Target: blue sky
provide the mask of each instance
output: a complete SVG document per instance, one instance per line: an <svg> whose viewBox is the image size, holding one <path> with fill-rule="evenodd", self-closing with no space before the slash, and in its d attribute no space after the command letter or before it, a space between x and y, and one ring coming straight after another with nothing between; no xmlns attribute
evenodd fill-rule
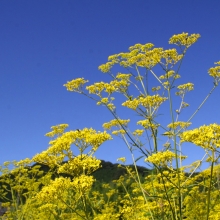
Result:
<svg viewBox="0 0 220 220"><path fill-rule="evenodd" d="M98 71L98 65L106 62L109 55L127 51L128 47L138 43L154 43L156 47L172 48L166 43L172 35L184 32L201 34L199 41L189 50L180 72L182 77L181 82L191 82L195 83L195 89L186 99L191 106L184 117L188 117L194 112L213 86L213 80L208 76L207 71L215 62L220 60L220 2L216 0L208 1L201 1L195 0L191 1L157 0L153 1L141 0L115 0L111 1L103 0L83 0L79 1L73 0L54 1L36 0L29 1L3 0L0 3L0 151L0 163L10 160L18 160L32 156L47 148L49 139L43 135L50 131L51 126L63 123L68 123L71 129L81 129L85 127L92 127L98 130L102 130L102 124L112 118L107 109L98 106L91 100L78 94L67 92L63 84L77 77L84 77L92 83L98 81L106 81L110 78ZM220 123L220 115L219 106L220 88L217 88L205 105L194 119L192 128L205 124ZM104 144L95 155L100 159L115 162L118 157L127 156L130 163L129 152L124 144L118 140ZM183 151L189 155L191 161L202 158L202 152L198 148L186 145Z"/></svg>

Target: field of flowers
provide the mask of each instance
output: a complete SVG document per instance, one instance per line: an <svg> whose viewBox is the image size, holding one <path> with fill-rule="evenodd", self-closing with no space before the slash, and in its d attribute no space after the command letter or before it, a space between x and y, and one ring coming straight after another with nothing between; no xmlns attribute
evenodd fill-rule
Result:
<svg viewBox="0 0 220 220"><path fill-rule="evenodd" d="M189 105L185 101L185 97L194 87L193 83L178 84L178 80L181 76L179 72L187 51L200 37L199 34L182 33L171 37L168 42L176 47L170 49L156 48L150 43L144 45L139 44L129 47L129 52L116 54L108 57L108 62L99 66L99 70L112 78L110 82L99 82L86 86L87 80L83 78L78 78L68 82L64 85L68 91L75 92L94 100L97 105L105 106L113 115L112 120L103 124L103 131L97 131L91 128L86 128L79 130L67 130L68 124L62 124L51 127L51 131L46 134L50 139L49 148L38 154L20 161L6 162L0 167L0 200L6 211L1 218L11 220L77 220L81 219L88 220L119 220L123 219L164 220L201 220L205 219L220 220L220 168L218 164L220 141L220 125L216 124L204 125L192 130L188 129L192 119L203 105L218 85L220 80L220 61L210 68L208 73L214 81L212 89L198 108L187 121L180 121L179 117ZM95 157L95 153L103 143L114 138L122 138L133 158L133 167L125 166L126 158L117 158L120 165L126 172L118 178L110 182L97 182L93 173L101 168L101 161ZM204 158L184 167L181 162L187 157L181 153L181 144L185 142L193 143L204 150ZM130 119L121 118L117 113L117 106L115 100L118 95L122 95L125 100L121 105L140 116L136 122L139 128L134 130L129 128ZM170 123L165 125L159 122L158 112L164 102L168 102ZM150 169L146 176L141 175L136 164L139 159L144 159ZM198 173L199 168L203 162L209 162L210 167ZM174 96L179 96L179 108L175 111L173 103ZM153 76L158 84L151 86L148 81L148 75ZM79 148L79 155L73 155L72 146ZM142 153L137 159L134 153L136 149ZM123 69L123 73L119 72L114 73L117 68ZM42 169L42 165L48 166L47 172ZM163 71L163 75L158 75L157 70ZM164 140L163 146L160 146L159 141Z"/></svg>

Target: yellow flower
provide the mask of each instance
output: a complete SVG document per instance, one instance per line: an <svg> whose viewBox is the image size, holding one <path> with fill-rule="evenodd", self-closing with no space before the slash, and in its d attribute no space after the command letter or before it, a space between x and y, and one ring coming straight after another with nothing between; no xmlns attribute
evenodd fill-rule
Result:
<svg viewBox="0 0 220 220"><path fill-rule="evenodd" d="M133 134L133 135L137 136L141 136L143 134L144 130L142 130L138 129L134 131Z"/></svg>
<svg viewBox="0 0 220 220"><path fill-rule="evenodd" d="M122 135L120 134L124 135L126 133L125 130L121 129L119 130L112 131L112 134L115 135Z"/></svg>
<svg viewBox="0 0 220 220"><path fill-rule="evenodd" d="M169 128L176 129L177 127L184 128L184 129L190 126L191 124L191 122L187 122L177 121L178 122L171 123L168 125L166 126Z"/></svg>
<svg viewBox="0 0 220 220"><path fill-rule="evenodd" d="M62 165L58 168L58 173L64 173L69 174L73 176L79 176L82 174L90 175L92 173L101 167L101 161L95 158L96 157L89 156L85 154L83 154L76 157L75 157Z"/></svg>
<svg viewBox="0 0 220 220"><path fill-rule="evenodd" d="M152 87L152 91L155 92L160 90L162 88L159 86L155 87Z"/></svg>
<svg viewBox="0 0 220 220"><path fill-rule="evenodd" d="M60 134L64 133L65 129L70 125L66 124L58 124L60 125L53 126L51 127L52 131L47 133L48 134L44 134L46 135L44 136L53 137L56 135L62 135Z"/></svg>
<svg viewBox="0 0 220 220"><path fill-rule="evenodd" d="M173 65L177 63L177 62L183 58L183 55L179 55L176 49L170 49L168 50L164 50L162 53L162 58L164 58L166 62L165 65L168 66L168 64L172 64ZM172 72L171 70L171 72L170 75Z"/></svg>
<svg viewBox="0 0 220 220"><path fill-rule="evenodd" d="M135 44L134 46L130 46L129 49L131 51L135 50L136 49L137 49L142 52L146 52L150 50L154 45L152 43L148 43L144 45L140 44Z"/></svg>
<svg viewBox="0 0 220 220"><path fill-rule="evenodd" d="M83 128L85 129L83 129L79 131L72 131L66 132L63 134L57 137L56 139L49 142L50 144L49 148L41 153L34 156L33 159L34 162L39 162L45 164L47 164L53 166L61 163L65 157L72 158L72 156L71 145L75 145L80 151L82 154L89 146L90 148L91 146L93 154L98 148L98 147L106 141L112 139L110 133L109 135L106 131L102 132L97 132L93 129Z"/></svg>
<svg viewBox="0 0 220 220"><path fill-rule="evenodd" d="M71 186L73 186L76 190L82 192L80 193L85 193L89 191L90 190L92 186L95 181L94 177L92 176L87 176L83 174L78 177L76 177L74 178L72 184L71 182Z"/></svg>
<svg viewBox="0 0 220 220"><path fill-rule="evenodd" d="M118 73L116 77L118 79L129 81L129 80L132 75L130 74L128 74Z"/></svg>
<svg viewBox="0 0 220 220"><path fill-rule="evenodd" d="M75 79L69 82L69 81L65 84L63 85L68 89L66 90L70 91L82 92L82 86L87 82L89 81L85 80L83 79L85 78L79 78Z"/></svg>
<svg viewBox="0 0 220 220"><path fill-rule="evenodd" d="M101 72L106 73L110 72L111 69L115 62L108 62L105 64L103 64L98 67L98 68Z"/></svg>
<svg viewBox="0 0 220 220"><path fill-rule="evenodd" d="M130 100L128 100L123 103L122 102L122 106L124 106L130 108L134 110L136 110L139 104L139 100L135 98L136 99Z"/></svg>
<svg viewBox="0 0 220 220"><path fill-rule="evenodd" d="M214 63L218 65L218 66L210 68L208 71L209 75L213 77L215 80L214 82L217 86L220 80L220 61Z"/></svg>
<svg viewBox="0 0 220 220"><path fill-rule="evenodd" d="M175 44L179 46L186 46L187 48L189 47L197 41L201 36L198 34L194 34L188 35L188 33L184 33L184 32L181 34L174 35L170 38L169 43L171 44Z"/></svg>
<svg viewBox="0 0 220 220"><path fill-rule="evenodd" d="M212 124L208 125L205 125L195 129L186 131L181 134L181 142L190 142L195 144L196 145L206 149L213 150L220 147L220 125L216 124Z"/></svg>
<svg viewBox="0 0 220 220"><path fill-rule="evenodd" d="M126 162L126 158L124 157L120 157L122 158L118 158L117 161L120 161L124 163Z"/></svg>
<svg viewBox="0 0 220 220"><path fill-rule="evenodd" d="M139 103L143 106L147 108L151 107L156 108L158 108L163 102L167 100L167 98L166 97L162 97L158 95L154 95L152 96L140 97L139 99Z"/></svg>
<svg viewBox="0 0 220 220"><path fill-rule="evenodd" d="M116 89L114 85L102 82L97 82L99 83L93 83L95 84L86 87L86 90L88 90L90 94L95 94L101 97L102 95L100 94L104 91L110 94L112 94L115 90L116 92Z"/></svg>
<svg viewBox="0 0 220 220"><path fill-rule="evenodd" d="M127 126L128 122L129 124L130 119L126 120L118 119L119 120L114 119L109 122L103 124L103 128L109 130L113 127L116 127L121 128L121 124L123 126Z"/></svg>
<svg viewBox="0 0 220 220"><path fill-rule="evenodd" d="M152 121L148 119L143 119L145 120L141 120L137 122L137 124L142 126L146 129L156 129L161 125L159 124L153 123Z"/></svg>
<svg viewBox="0 0 220 220"><path fill-rule="evenodd" d="M158 152L153 154L144 160L147 162L149 162L159 166L163 166L168 165L169 162L171 164L173 159L176 157L175 153L172 152L168 150L163 152ZM178 155L176 156L182 159L183 159L187 158L184 156L180 156Z"/></svg>
<svg viewBox="0 0 220 220"><path fill-rule="evenodd" d="M168 79L172 77L176 74L175 71L171 70L169 71L165 74L160 76L159 79L164 80L164 79Z"/></svg>

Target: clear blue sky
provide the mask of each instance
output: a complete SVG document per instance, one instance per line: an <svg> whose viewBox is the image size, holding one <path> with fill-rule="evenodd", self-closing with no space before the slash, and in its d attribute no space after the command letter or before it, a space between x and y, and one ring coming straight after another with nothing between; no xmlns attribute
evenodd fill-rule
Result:
<svg viewBox="0 0 220 220"><path fill-rule="evenodd" d="M152 1L144 0L63 0L56 1L34 0L30 1L18 0L1 0L0 5L0 151L0 163L10 160L18 160L32 156L47 148L49 139L43 135L50 131L50 127L62 123L68 123L71 129L81 129L85 127L92 127L98 130L102 130L102 124L112 119L110 114L104 107L99 107L92 101L78 94L67 92L63 85L67 81L79 77L87 78L91 83L108 79L105 75L98 71L98 66L107 61L108 55L126 51L128 47L137 43L154 43L156 47L169 48L168 40L172 35L184 32L201 34L201 38L188 52L181 73L183 83L190 82L195 83L195 90L187 97L187 101L191 104L191 108L186 111L186 119L194 112L213 86L213 80L208 76L207 71L215 62L220 60L220 4L218 0L205 1L195 0L191 1L157 0ZM220 124L220 112L219 108L220 88L217 88L204 107L193 120L193 127L216 122ZM96 155L98 158L113 162L119 157L130 155L125 146L119 141L112 141L100 147ZM185 146L184 151L190 155L191 160L202 158L202 152L198 151L198 147Z"/></svg>

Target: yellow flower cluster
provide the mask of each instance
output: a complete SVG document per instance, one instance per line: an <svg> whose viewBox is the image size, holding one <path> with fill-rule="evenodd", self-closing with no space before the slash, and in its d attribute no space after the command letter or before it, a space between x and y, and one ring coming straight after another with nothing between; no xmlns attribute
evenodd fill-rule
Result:
<svg viewBox="0 0 220 220"><path fill-rule="evenodd" d="M162 80L167 80L172 77L174 77L174 79L180 78L180 75L175 72L176 71L171 70L169 71L163 75L162 75L158 78Z"/></svg>
<svg viewBox="0 0 220 220"><path fill-rule="evenodd" d="M118 92L126 93L125 92L127 91L129 84L130 86L129 79L127 78L123 78L125 79L121 79L119 82L119 80L115 80L111 81L111 82L110 84L115 87L115 91Z"/></svg>
<svg viewBox="0 0 220 220"><path fill-rule="evenodd" d="M80 192L80 193L84 193L89 191L91 188L95 180L93 176L88 176L83 174L81 175L80 176L73 179L72 185L75 189L76 190Z"/></svg>
<svg viewBox="0 0 220 220"><path fill-rule="evenodd" d="M137 124L142 126L146 129L156 129L161 125L159 124L153 123L152 121L148 119L143 119L145 120L141 120L137 122Z"/></svg>
<svg viewBox="0 0 220 220"><path fill-rule="evenodd" d="M214 63L218 65L218 66L213 67L208 70L209 75L213 77L215 79L215 83L218 85L219 80L220 82L220 61Z"/></svg>
<svg viewBox="0 0 220 220"><path fill-rule="evenodd" d="M177 122L169 123L171 124L167 125L168 128L177 129L175 128L179 127L184 129L190 126L191 124L191 122L188 122L178 121Z"/></svg>
<svg viewBox="0 0 220 220"><path fill-rule="evenodd" d="M148 69L151 69L158 64L160 64L166 67L168 67L169 64L173 66L174 65L183 58L183 54L178 54L177 50L175 49L163 50L163 48L154 48L153 49L154 45L150 43L148 43L143 45L141 44L136 44L133 46L129 47L130 52L125 53L121 53L110 56L109 56L108 60L111 61L98 67L101 71L105 73L110 72L111 68L116 64L118 64L123 67L127 68L128 67L135 66L144 67ZM195 39L199 37L195 34L193 34L189 36L188 35L189 34L184 34L180 35L174 35L170 40L170 42L180 45L176 42L180 42L179 41L183 44L188 47L193 43L195 43ZM185 39L186 40L187 36L188 36L188 40L185 44L183 39Z"/></svg>
<svg viewBox="0 0 220 220"><path fill-rule="evenodd" d="M47 133L46 135L45 133L45 136L52 137L56 136L54 135L59 135L63 134L65 130L69 125L67 124L58 124L60 125L53 126L51 127L52 131Z"/></svg>
<svg viewBox="0 0 220 220"><path fill-rule="evenodd" d="M51 154L51 153L47 151L44 151L40 153L35 155L32 159L32 161L38 163L45 164L51 167L53 167L63 162L63 161L66 156L65 154L60 154L58 155L57 153Z"/></svg>
<svg viewBox="0 0 220 220"><path fill-rule="evenodd" d="M172 152L168 150L167 151L161 152L162 151L153 154L144 160L147 162L149 162L156 165L161 166L167 166L169 162L171 164L173 159L176 157L175 153ZM178 155L176 156L182 159L183 159L187 158L184 156L180 156Z"/></svg>
<svg viewBox="0 0 220 220"><path fill-rule="evenodd" d="M129 81L131 76L133 75L129 74L118 73L116 76L117 79L126 80L124 81Z"/></svg>
<svg viewBox="0 0 220 220"><path fill-rule="evenodd" d="M82 153L86 149L91 146L93 152L97 150L99 146L105 142L105 141L110 140L112 139L110 134L107 134L106 131L102 132L97 132L93 129L83 128L85 129L83 129L79 131L70 131L63 134L59 136L54 140L49 141L50 145L49 148L41 153L34 156L33 159L34 162L38 162L50 165L56 165L61 163L65 157L71 158L72 156L71 145L74 144Z"/></svg>
<svg viewBox="0 0 220 220"><path fill-rule="evenodd" d="M20 167L22 167L30 165L32 162L33 161L29 158L25 158L25 159L18 161L13 161L13 164L18 167L22 166ZM4 165L6 165L5 162Z"/></svg>
<svg viewBox="0 0 220 220"><path fill-rule="evenodd" d="M85 154L82 154L67 161L69 162L65 163L58 168L58 173L63 173L68 174L74 176L78 176L82 174L89 175L101 167L101 161L95 158L96 157L89 156Z"/></svg>
<svg viewBox="0 0 220 220"><path fill-rule="evenodd" d="M213 150L220 147L220 125L216 124L211 124L209 125L205 125L195 129L183 132L180 137L181 137L181 142L190 142L205 149Z"/></svg>
<svg viewBox="0 0 220 220"><path fill-rule="evenodd" d="M107 130L109 130L113 127L116 127L121 128L121 126L125 126L125 128L130 121L130 119L126 120L119 119L117 120L118 119L114 119L109 122L103 124L103 128Z"/></svg>
<svg viewBox="0 0 220 220"><path fill-rule="evenodd" d="M189 35L188 33L184 33L184 32L181 34L174 35L170 38L169 43L171 44L175 44L179 46L184 46L188 48L189 47L193 44L198 40L199 37L200 39L200 34L193 34Z"/></svg>
<svg viewBox="0 0 220 220"><path fill-rule="evenodd" d="M123 104L122 102L122 106L124 106L134 110L136 110L139 105L139 99L134 98L133 100L126 100Z"/></svg>
<svg viewBox="0 0 220 220"><path fill-rule="evenodd" d="M133 58L134 64L138 65L136 66L144 67L148 69L151 69L159 63L160 63L161 60L163 56L163 48L155 48L150 51L148 51L144 54L139 54Z"/></svg>
<svg viewBox="0 0 220 220"><path fill-rule="evenodd" d="M151 43L148 43L144 45L143 45L139 43L140 44L136 44L133 46L129 47L129 50L132 51L137 49L138 51L142 52L146 52L150 50L150 49L154 47L155 46Z"/></svg>
<svg viewBox="0 0 220 220"><path fill-rule="evenodd" d="M68 190L72 189L81 193L85 193L89 190L90 190L94 181L94 178L91 176L87 176L82 174L82 175L79 176L74 178L72 182L69 178L60 177L55 179L56 180L51 181L50 185L43 187L41 191L36 195L36 199L44 203L46 202L50 203L54 203L52 202L58 200L65 200L63 199L67 196Z"/></svg>
<svg viewBox="0 0 220 220"><path fill-rule="evenodd" d="M144 131L145 130L136 129L133 133L134 136L142 136Z"/></svg>
<svg viewBox="0 0 220 220"><path fill-rule="evenodd" d="M179 85L177 88L180 90L185 90L190 91L194 89L194 84L192 83L185 83L187 84Z"/></svg>
<svg viewBox="0 0 220 220"><path fill-rule="evenodd" d="M155 110L165 101L168 99L166 97L162 97L158 95L149 96L151 95L144 97L141 96L132 100L128 100L121 104L123 105L121 106L125 106L134 110L136 110L139 105L141 105L147 109L152 108Z"/></svg>
<svg viewBox="0 0 220 220"><path fill-rule="evenodd" d="M176 49L171 49L167 50L164 50L162 53L162 58L166 59L165 60L164 66L165 64L166 68L169 64L174 65L183 58L183 55L181 54L179 55Z"/></svg>
<svg viewBox="0 0 220 220"><path fill-rule="evenodd" d="M120 161L124 163L126 162L126 158L124 157L120 157L122 158L118 158L117 161Z"/></svg>
<svg viewBox="0 0 220 220"><path fill-rule="evenodd" d="M118 119L118 120L116 119L114 119L109 122L103 124L103 128L107 130L111 130L112 134L117 136L124 135L126 132L126 130L123 130L127 127L127 123L128 124L130 120L129 119L127 120ZM119 129L118 130L114 130L111 128L115 127Z"/></svg>
<svg viewBox="0 0 220 220"><path fill-rule="evenodd" d="M71 182L70 178L66 178L60 177L61 178L57 178L53 181L51 181L50 185L43 187L41 191L36 195L36 199L40 200L39 201L51 203L53 201L58 199L58 197L63 196L63 197L65 196L64 191L64 189L69 189L71 186Z"/></svg>
<svg viewBox="0 0 220 220"><path fill-rule="evenodd" d="M97 102L98 105L103 104L108 104L109 102L109 101L108 97L104 97L106 98L102 98L99 102Z"/></svg>
<svg viewBox="0 0 220 220"><path fill-rule="evenodd" d="M189 106L189 104L185 102L182 102L182 108L190 107Z"/></svg>
<svg viewBox="0 0 220 220"><path fill-rule="evenodd" d="M115 87L114 86L107 83L101 82L97 82L99 83L93 83L95 84L86 87L86 90L88 90L90 94L95 94L101 97L102 95L100 94L104 91L110 94L111 94L115 91Z"/></svg>
<svg viewBox="0 0 220 220"><path fill-rule="evenodd" d="M192 83L188 83L180 85L176 88L179 90L179 91L175 93L177 95L181 97L184 97L185 93L189 91L192 91L194 88L194 84ZM184 105L184 102L182 107L188 107Z"/></svg>
<svg viewBox="0 0 220 220"><path fill-rule="evenodd" d="M146 108L150 108L151 107L155 109L157 109L161 104L167 100L167 98L166 97L162 97L158 95L154 95L152 96L140 97L139 99L139 103Z"/></svg>
<svg viewBox="0 0 220 220"><path fill-rule="evenodd" d="M71 81L69 81L65 84L64 85L67 89L69 91L81 92L82 90L83 85L89 81L87 80L86 80L83 78L78 78L76 79L75 79Z"/></svg>
<svg viewBox="0 0 220 220"><path fill-rule="evenodd" d="M112 131L112 134L115 135L122 135L126 134L125 130L121 129L120 130L116 130Z"/></svg>
<svg viewBox="0 0 220 220"><path fill-rule="evenodd" d="M155 92L159 91L161 88L162 87L158 86L156 87L152 87L152 91Z"/></svg>
<svg viewBox="0 0 220 220"><path fill-rule="evenodd" d="M110 72L111 69L116 62L117 64L117 59L112 60L114 61L108 62L105 64L100 65L98 68L101 72L106 73Z"/></svg>
<svg viewBox="0 0 220 220"><path fill-rule="evenodd" d="M122 93L126 92L129 85L129 79L131 75L132 74L119 74L115 77L117 78L109 83L100 82L86 87L86 90L88 90L90 94L95 94L99 96L100 97L102 97L102 94L100 93L105 92L109 94L109 95L113 93L114 92L122 92Z"/></svg>

